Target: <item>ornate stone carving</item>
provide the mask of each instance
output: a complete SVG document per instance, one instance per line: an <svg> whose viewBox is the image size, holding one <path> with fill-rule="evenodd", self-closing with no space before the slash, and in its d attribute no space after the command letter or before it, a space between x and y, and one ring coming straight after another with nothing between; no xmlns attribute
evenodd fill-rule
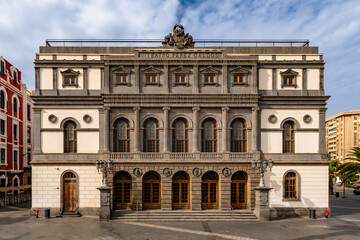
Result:
<svg viewBox="0 0 360 240"><path fill-rule="evenodd" d="M277 122L277 117L276 116L272 114L272 116L271 114L268 118L268 121L273 124Z"/></svg>
<svg viewBox="0 0 360 240"><path fill-rule="evenodd" d="M88 114L85 114L83 117L84 122L89 123L92 121L92 117Z"/></svg>
<svg viewBox="0 0 360 240"><path fill-rule="evenodd" d="M59 120L58 119L54 114L50 114L52 115L49 115L48 119L51 123L55 123Z"/></svg>
<svg viewBox="0 0 360 240"><path fill-rule="evenodd" d="M303 121L308 124L312 122L312 119L310 115L308 114L306 114L305 116L304 114Z"/></svg>
<svg viewBox="0 0 360 240"><path fill-rule="evenodd" d="M222 170L222 174L226 177L229 177L231 174L231 170L229 168L225 168Z"/></svg>
<svg viewBox="0 0 360 240"><path fill-rule="evenodd" d="M142 170L139 168L134 168L133 173L136 177L140 177L142 174Z"/></svg>
<svg viewBox="0 0 360 240"><path fill-rule="evenodd" d="M199 168L194 168L192 172L194 173L192 174L196 177L198 177L202 174L202 170Z"/></svg>
<svg viewBox="0 0 360 240"><path fill-rule="evenodd" d="M164 176L167 177L171 176L172 174L172 172L170 168L164 168L163 171Z"/></svg>
<svg viewBox="0 0 360 240"><path fill-rule="evenodd" d="M162 44L165 46L172 46L178 49L183 49L189 47L193 47L195 43L193 41L193 37L187 33L185 35L184 27L181 25L176 24L173 28L173 34L169 33L169 35L165 36L164 40Z"/></svg>

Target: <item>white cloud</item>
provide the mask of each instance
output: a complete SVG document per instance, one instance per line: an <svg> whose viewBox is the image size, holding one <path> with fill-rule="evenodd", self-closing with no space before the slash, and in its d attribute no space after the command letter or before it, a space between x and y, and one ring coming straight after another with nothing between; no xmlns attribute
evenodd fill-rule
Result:
<svg viewBox="0 0 360 240"><path fill-rule="evenodd" d="M173 23L182 23L187 31L195 38L238 39L274 39L295 38L310 39L310 44L319 46L320 52L325 54L326 68L325 83L327 94L332 95L329 105L328 115L351 109L359 109L357 95L360 85L356 72L360 65L360 19L360 2L356 0L343 1L339 0L330 1L314 0L303 1L289 0L265 0L261 1L241 0L227 0L221 1L213 0L193 2L187 1L182 5L179 0L87 0L0 0L1 11L0 20L0 53L22 71L24 81L30 89L34 87L34 81L33 60L40 45L44 45L47 38L162 38L172 30Z"/></svg>

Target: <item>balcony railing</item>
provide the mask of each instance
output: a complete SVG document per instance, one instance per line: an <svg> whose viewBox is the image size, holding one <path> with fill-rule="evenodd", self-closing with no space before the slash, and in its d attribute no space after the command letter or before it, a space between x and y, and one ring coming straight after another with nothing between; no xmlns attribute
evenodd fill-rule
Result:
<svg viewBox="0 0 360 240"><path fill-rule="evenodd" d="M124 161L128 162L137 161L181 161L190 162L195 160L198 161L215 161L224 160L237 162L235 161L251 161L253 157L253 153L172 153L174 152L168 153L126 153L112 152L110 155L111 160L115 161Z"/></svg>

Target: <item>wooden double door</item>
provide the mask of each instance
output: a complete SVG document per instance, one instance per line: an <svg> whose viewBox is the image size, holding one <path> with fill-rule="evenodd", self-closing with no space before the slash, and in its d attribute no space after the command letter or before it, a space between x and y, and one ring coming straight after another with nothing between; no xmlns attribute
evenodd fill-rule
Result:
<svg viewBox="0 0 360 240"><path fill-rule="evenodd" d="M114 208L118 210L121 209L132 209L132 183L130 174L126 172L118 172L114 177Z"/></svg>
<svg viewBox="0 0 360 240"><path fill-rule="evenodd" d="M201 205L202 209L218 209L218 181L218 177L216 173L214 172L208 172L203 175L202 179L201 188Z"/></svg>
<svg viewBox="0 0 360 240"><path fill-rule="evenodd" d="M144 210L151 209L161 209L161 181L160 177L157 172L151 171L144 175L143 182L143 208Z"/></svg>
<svg viewBox="0 0 360 240"><path fill-rule="evenodd" d="M233 176L231 182L231 206L235 209L246 209L247 207L247 174L244 172L239 171L241 172L236 172Z"/></svg>
<svg viewBox="0 0 360 240"><path fill-rule="evenodd" d="M188 174L185 172L178 172L174 175L172 183L172 209L189 209L190 207L190 190L189 192L190 183Z"/></svg>
<svg viewBox="0 0 360 240"><path fill-rule="evenodd" d="M76 211L77 209L77 187L76 180L77 182L76 175L72 172L66 172L63 178L63 211Z"/></svg>

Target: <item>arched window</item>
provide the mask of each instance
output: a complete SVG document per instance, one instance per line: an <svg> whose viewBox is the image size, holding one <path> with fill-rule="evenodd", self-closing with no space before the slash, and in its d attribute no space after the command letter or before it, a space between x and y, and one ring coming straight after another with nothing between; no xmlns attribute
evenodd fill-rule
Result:
<svg viewBox="0 0 360 240"><path fill-rule="evenodd" d="M0 93L0 105L1 109L5 109L5 94L3 90L1 90Z"/></svg>
<svg viewBox="0 0 360 240"><path fill-rule="evenodd" d="M64 152L67 153L76 153L77 151L77 133L76 124L72 121L67 121L64 125Z"/></svg>
<svg viewBox="0 0 360 240"><path fill-rule="evenodd" d="M295 172L291 171L289 172L287 172L284 178L284 199L296 199L298 198L297 187L298 189L297 179L297 175Z"/></svg>
<svg viewBox="0 0 360 240"><path fill-rule="evenodd" d="M172 146L173 148L173 152L188 152L188 125L186 120L184 119L177 119L173 124L173 133L172 138L173 136L173 142Z"/></svg>
<svg viewBox="0 0 360 240"><path fill-rule="evenodd" d="M153 118L149 118L151 119L147 119L144 123L144 152L159 152L159 125L157 120Z"/></svg>
<svg viewBox="0 0 360 240"><path fill-rule="evenodd" d="M202 152L216 152L217 150L216 145L217 147L217 136L216 121L213 119L206 119L202 124Z"/></svg>
<svg viewBox="0 0 360 240"><path fill-rule="evenodd" d="M246 124L244 120L242 119L236 119L232 122L231 127L231 152L246 152L247 150L247 141L246 128Z"/></svg>
<svg viewBox="0 0 360 240"><path fill-rule="evenodd" d="M114 148L115 152L130 152L130 125L128 120L123 118L121 118L116 121L114 125Z"/></svg>
<svg viewBox="0 0 360 240"><path fill-rule="evenodd" d="M294 144L295 146L294 137L294 122L292 121L288 121L284 123L283 128L283 153L294 153L295 151L295 149Z"/></svg>
<svg viewBox="0 0 360 240"><path fill-rule="evenodd" d="M17 98L13 98L13 112L16 113L18 112L18 103Z"/></svg>

